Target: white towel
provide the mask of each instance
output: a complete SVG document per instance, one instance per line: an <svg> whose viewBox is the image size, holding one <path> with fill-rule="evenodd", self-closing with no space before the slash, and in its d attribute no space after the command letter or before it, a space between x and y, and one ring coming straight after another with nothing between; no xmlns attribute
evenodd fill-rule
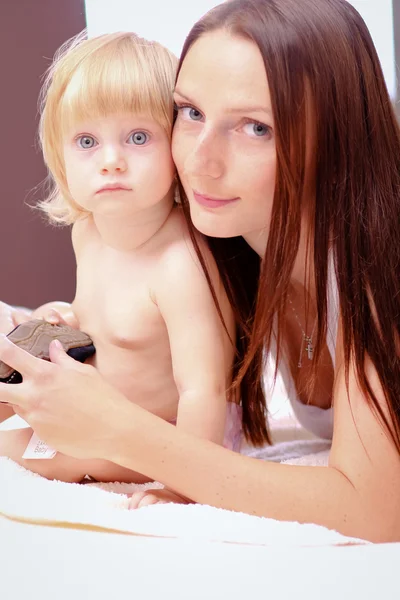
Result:
<svg viewBox="0 0 400 600"><path fill-rule="evenodd" d="M128 509L129 494L137 490L163 488L159 482L141 485L118 483L104 483L81 485L48 480L23 468L7 458L0 456L0 513L11 518L32 523L53 525L68 523L77 527L88 526L146 536L193 539L267 546L314 546L364 544L368 542L345 536L317 525L278 521L201 505L160 504L133 511ZM305 438L294 420L283 418L275 422L274 438L282 441L272 446L259 449L247 447L244 452L255 458L289 464L327 466L329 454L329 442L322 440ZM1 425L0 429L13 429L26 426L25 422L15 416Z"/></svg>
<svg viewBox="0 0 400 600"><path fill-rule="evenodd" d="M77 527L89 526L139 535L268 546L315 546L363 544L368 542L347 537L318 525L281 522L201 505L188 505L160 504L133 511L127 510L128 500L126 493L144 487L120 484L79 485L47 480L24 469L9 459L2 457L0 461L0 513L11 518L31 523L53 525L69 523ZM146 484L147 488L162 486L159 484ZM326 461L326 451L322 460ZM302 464L308 464L305 459Z"/></svg>

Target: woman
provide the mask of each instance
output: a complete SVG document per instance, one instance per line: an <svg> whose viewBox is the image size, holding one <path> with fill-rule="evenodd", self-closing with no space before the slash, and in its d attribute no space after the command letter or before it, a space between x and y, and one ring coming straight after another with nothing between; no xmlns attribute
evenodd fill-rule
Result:
<svg viewBox="0 0 400 600"><path fill-rule="evenodd" d="M182 52L175 93L177 112L172 148L194 226L209 237L237 314L248 356L237 375L256 387L260 377L264 345L269 351L275 330L279 365L288 364L304 413L317 409L321 421L334 405L334 429L329 468L287 466L258 461L187 435L129 402L101 379L91 367L74 363L55 343L51 348L52 364L33 358L3 339L0 344L0 358L24 374L22 385L0 387L0 401L11 404L42 438L60 451L79 458L103 458L148 475L193 501L277 519L319 523L348 535L379 541L400 540L400 420L399 301L398 289L400 254L400 136L378 59L364 22L345 0L231 0L208 13L190 32ZM245 310L240 299L241 280L238 274L241 241L241 237L262 260L256 307ZM332 335L335 346L334 361L329 358ZM243 272L248 284L252 276Z"/></svg>

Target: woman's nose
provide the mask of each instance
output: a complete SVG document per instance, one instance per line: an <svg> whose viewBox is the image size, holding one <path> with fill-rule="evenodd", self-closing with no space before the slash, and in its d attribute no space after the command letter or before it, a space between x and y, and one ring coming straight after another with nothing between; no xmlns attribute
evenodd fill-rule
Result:
<svg viewBox="0 0 400 600"><path fill-rule="evenodd" d="M208 177L214 179L218 179L223 175L225 167L224 160L224 150L223 145L218 135L212 131L205 128L199 136L197 137L193 146L187 157L186 166L185 171L194 176L199 176Z"/></svg>
<svg viewBox="0 0 400 600"><path fill-rule="evenodd" d="M113 173L121 173L127 171L127 163L121 150L115 147L108 147L104 149L102 157L100 168L102 174Z"/></svg>

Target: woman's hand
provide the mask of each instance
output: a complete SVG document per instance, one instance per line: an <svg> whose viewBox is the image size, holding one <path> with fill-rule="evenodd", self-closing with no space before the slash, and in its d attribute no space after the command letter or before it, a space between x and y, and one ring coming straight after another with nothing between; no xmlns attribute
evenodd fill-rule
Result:
<svg viewBox="0 0 400 600"><path fill-rule="evenodd" d="M3 302L0 302L0 333L7 334L11 332L16 326L22 323L31 319L32 311L28 309L16 307L11 306Z"/></svg>
<svg viewBox="0 0 400 600"><path fill-rule="evenodd" d="M50 344L50 362L36 358L10 342L4 335L0 335L0 359L21 373L23 377L23 383L14 385L0 384L0 402L7 403L31 426L40 438L60 452L76 458L100 458L109 459L112 455L113 441L125 424L132 421L132 404L104 380L94 367L79 363L67 355L56 340Z"/></svg>

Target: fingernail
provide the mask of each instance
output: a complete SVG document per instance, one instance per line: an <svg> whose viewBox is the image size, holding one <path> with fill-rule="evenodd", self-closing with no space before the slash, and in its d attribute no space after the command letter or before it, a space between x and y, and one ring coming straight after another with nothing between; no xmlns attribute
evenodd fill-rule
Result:
<svg viewBox="0 0 400 600"><path fill-rule="evenodd" d="M57 349L63 349L63 347L60 341L56 339L52 342Z"/></svg>

